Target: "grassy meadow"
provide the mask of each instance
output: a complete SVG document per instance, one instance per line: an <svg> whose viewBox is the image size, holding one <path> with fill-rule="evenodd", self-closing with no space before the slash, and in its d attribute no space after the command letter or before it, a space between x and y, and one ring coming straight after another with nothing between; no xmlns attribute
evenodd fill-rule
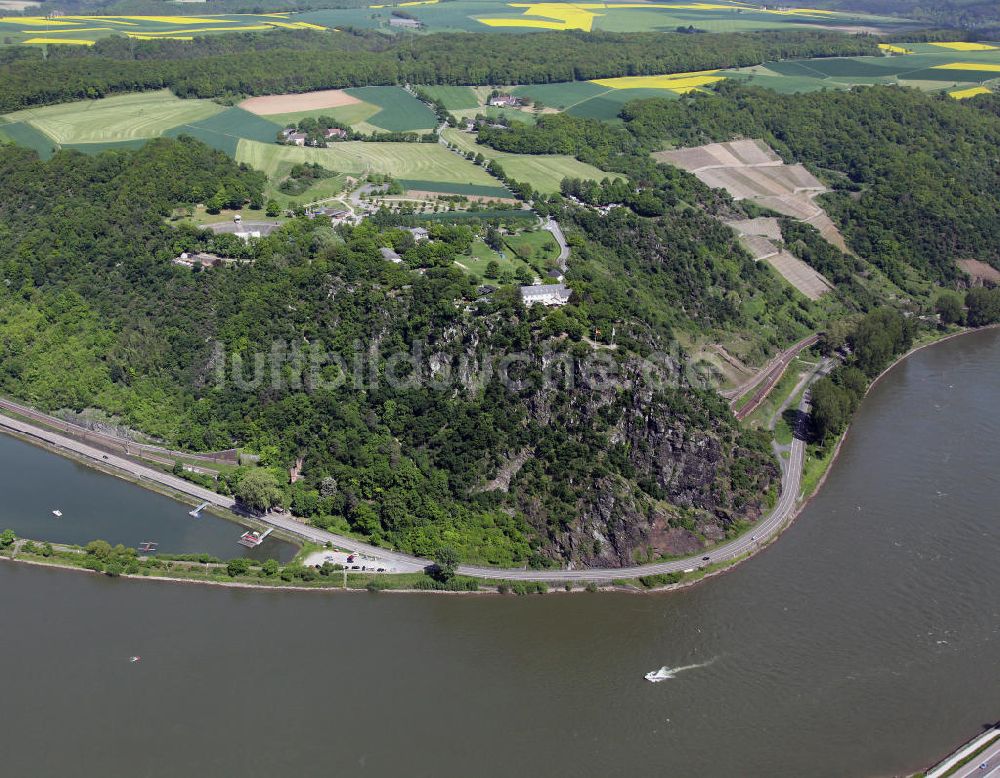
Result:
<svg viewBox="0 0 1000 778"><path fill-rule="evenodd" d="M223 107L208 100L180 99L167 90L137 93L22 110L5 116L9 121L27 123L59 144L112 142L140 138L153 138L178 125L198 122L223 111Z"/></svg>
<svg viewBox="0 0 1000 778"><path fill-rule="evenodd" d="M608 173L567 155L525 155L500 152L476 143L475 136L456 129L450 128L443 131L443 139L464 151L471 151L478 153L491 160L496 160L511 178L529 184L538 191L547 193L558 192L563 178L576 178L598 180L608 177L615 178L618 174Z"/></svg>
<svg viewBox="0 0 1000 778"><path fill-rule="evenodd" d="M324 149L290 146L246 140L240 140L235 159L264 172L273 179L285 175L292 165L304 162L318 163L330 170L356 176L372 173L388 174L395 178L442 183L469 184L496 187L498 182L481 168L459 157L438 144L341 142Z"/></svg>

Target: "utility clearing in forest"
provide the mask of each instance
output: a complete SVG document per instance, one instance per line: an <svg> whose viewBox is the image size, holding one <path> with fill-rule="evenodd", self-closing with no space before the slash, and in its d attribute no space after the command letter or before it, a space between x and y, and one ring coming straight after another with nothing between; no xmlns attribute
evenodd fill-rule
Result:
<svg viewBox="0 0 1000 778"><path fill-rule="evenodd" d="M739 140L730 142L657 152L653 155L658 161L672 164L692 173L708 186L725 189L736 200L749 200L784 215L807 222L817 228L826 240L846 252L847 247L837 228L813 198L828 189L801 164L787 165L765 142L758 140ZM772 241L781 237L776 220L754 219L729 223L740 235L742 244L758 261L765 260L806 297L815 300L833 288L829 281L817 271Z"/></svg>

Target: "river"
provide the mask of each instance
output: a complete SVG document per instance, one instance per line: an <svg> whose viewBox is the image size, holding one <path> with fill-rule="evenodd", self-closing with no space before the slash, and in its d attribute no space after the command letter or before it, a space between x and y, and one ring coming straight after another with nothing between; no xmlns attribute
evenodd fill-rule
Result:
<svg viewBox="0 0 1000 778"><path fill-rule="evenodd" d="M1000 716L1000 526L997 461L1000 454L1000 331L969 335L920 351L889 373L866 399L824 489L776 544L735 571L684 591L661 595L591 594L506 597L274 592L126 580L0 563L3 616L0 647L3 774L96 776L361 775L384 776L886 776L921 769ZM642 674L659 666L695 666L658 685L645 682ZM6 467L0 477L5 490L22 475ZM53 473L64 466L53 456L35 467ZM160 500L135 488L136 500Z"/></svg>
<svg viewBox="0 0 1000 778"><path fill-rule="evenodd" d="M18 536L43 541L84 544L97 538L134 547L145 541L157 542L160 553L208 553L227 560L237 556L291 561L297 546L269 537L261 546L251 550L239 545L237 541L244 528L205 510L197 520L188 514L193 507L157 493L150 492L124 480L112 477L72 460L57 456L35 445L0 433L0 530L11 528ZM62 517L53 516L52 510L62 511Z"/></svg>

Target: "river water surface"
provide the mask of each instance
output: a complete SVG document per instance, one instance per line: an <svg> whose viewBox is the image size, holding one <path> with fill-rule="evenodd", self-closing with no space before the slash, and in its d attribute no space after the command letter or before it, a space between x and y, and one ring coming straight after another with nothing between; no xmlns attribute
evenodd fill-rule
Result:
<svg viewBox="0 0 1000 778"><path fill-rule="evenodd" d="M505 597L267 592L124 580L0 563L1 775L141 776L404 775L427 776L885 776L921 769L1000 715L1000 476L1000 331L973 334L920 351L888 374L866 400L825 487L776 545L731 573L684 591L663 595L590 594ZM655 685L642 678L652 668L700 665ZM24 475L11 465L0 471L0 489L11 489ZM33 464L42 472L59 473L63 461L51 455ZM133 487L138 502L162 499Z"/></svg>

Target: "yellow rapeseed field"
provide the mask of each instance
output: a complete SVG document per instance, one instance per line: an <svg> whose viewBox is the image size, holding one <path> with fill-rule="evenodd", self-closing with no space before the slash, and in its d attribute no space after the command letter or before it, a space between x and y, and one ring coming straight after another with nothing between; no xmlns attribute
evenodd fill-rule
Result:
<svg viewBox="0 0 1000 778"><path fill-rule="evenodd" d="M58 38L38 37L24 41L25 44L44 44L83 45L90 46L94 44L94 40L82 39Z"/></svg>
<svg viewBox="0 0 1000 778"><path fill-rule="evenodd" d="M665 89L680 94L686 93L706 85L726 79L724 75L717 75L717 70L702 71L663 75L624 77L594 80L592 83L614 89Z"/></svg>
<svg viewBox="0 0 1000 778"><path fill-rule="evenodd" d="M959 51L987 51L996 50L997 47L988 44L969 42L932 42L931 45Z"/></svg>
<svg viewBox="0 0 1000 778"><path fill-rule="evenodd" d="M991 71L1000 72L1000 64L996 64L981 62L977 63L971 62L956 62L933 66L933 69L950 70L968 70Z"/></svg>
<svg viewBox="0 0 1000 778"><path fill-rule="evenodd" d="M989 94L992 92L987 87L980 86L968 88L954 91L947 93L952 97L959 100L966 99L982 94Z"/></svg>

